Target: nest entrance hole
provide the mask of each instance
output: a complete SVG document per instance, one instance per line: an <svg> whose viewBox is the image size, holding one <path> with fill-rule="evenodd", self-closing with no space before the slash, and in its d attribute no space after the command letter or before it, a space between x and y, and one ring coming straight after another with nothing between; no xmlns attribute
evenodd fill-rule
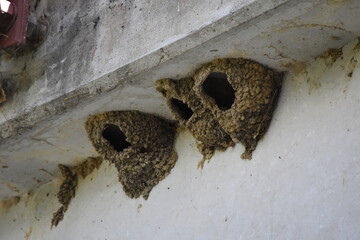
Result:
<svg viewBox="0 0 360 240"><path fill-rule="evenodd" d="M113 124L106 124L102 132L103 139L104 137L116 151L120 152L127 148L131 146L131 144L130 143L126 141L126 136L119 128L119 127Z"/></svg>
<svg viewBox="0 0 360 240"><path fill-rule="evenodd" d="M182 101L177 99L171 98L170 102L173 107L173 108L183 119L188 120L192 116L194 112L192 110L187 104Z"/></svg>
<svg viewBox="0 0 360 240"><path fill-rule="evenodd" d="M225 73L215 72L208 75L208 76L204 82L203 81L202 87L205 93L206 94L210 97L214 99L219 108L223 110L227 110L230 109L235 99L235 91L227 79L227 75Z"/></svg>

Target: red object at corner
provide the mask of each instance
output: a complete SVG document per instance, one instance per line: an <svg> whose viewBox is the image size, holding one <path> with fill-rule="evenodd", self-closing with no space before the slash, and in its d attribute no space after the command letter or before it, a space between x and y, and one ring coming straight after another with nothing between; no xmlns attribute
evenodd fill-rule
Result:
<svg viewBox="0 0 360 240"><path fill-rule="evenodd" d="M11 46L18 45L26 43L26 35L28 22L29 8L28 4L28 0L7 0L11 3L8 12L0 11L0 50Z"/></svg>

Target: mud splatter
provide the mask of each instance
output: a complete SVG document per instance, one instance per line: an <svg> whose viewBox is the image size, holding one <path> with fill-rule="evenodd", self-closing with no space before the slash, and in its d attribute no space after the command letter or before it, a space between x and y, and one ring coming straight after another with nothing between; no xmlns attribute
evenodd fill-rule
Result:
<svg viewBox="0 0 360 240"><path fill-rule="evenodd" d="M346 80L350 80L352 77L354 71L358 63L358 60L354 57L353 56L350 60L350 62L348 66L348 70L347 68L348 73L347 75L348 79Z"/></svg>
<svg viewBox="0 0 360 240"><path fill-rule="evenodd" d="M31 236L32 232L32 227L28 228L30 229L25 233L24 239L26 240L29 240Z"/></svg>
<svg viewBox="0 0 360 240"><path fill-rule="evenodd" d="M0 84L0 104L6 101L6 94L4 90Z"/></svg>
<svg viewBox="0 0 360 240"><path fill-rule="evenodd" d="M343 55L342 48L334 48L330 49L324 52L316 58L330 59L333 63L334 62Z"/></svg>
<svg viewBox="0 0 360 240"><path fill-rule="evenodd" d="M301 74L306 72L306 69L308 66L305 62L293 60L290 61L282 62L281 65L283 67L290 70L291 71L295 74Z"/></svg>
<svg viewBox="0 0 360 240"><path fill-rule="evenodd" d="M1 200L0 203L0 211L2 211L7 210L16 205L20 202L20 198L19 196L15 196L5 200Z"/></svg>
<svg viewBox="0 0 360 240"><path fill-rule="evenodd" d="M123 189L128 196L132 198L137 198L141 196L145 199L147 199L152 188L168 175L175 164L177 160L177 155L173 149L176 130L176 125L156 116L135 111L113 111L91 116L86 123L86 128L89 137L94 147L101 156L115 165L119 173L119 181L123 184Z"/></svg>

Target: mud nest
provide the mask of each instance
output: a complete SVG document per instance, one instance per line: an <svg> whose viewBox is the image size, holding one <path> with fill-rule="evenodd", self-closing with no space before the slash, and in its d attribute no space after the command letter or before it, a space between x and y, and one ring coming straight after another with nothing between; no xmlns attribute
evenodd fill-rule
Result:
<svg viewBox="0 0 360 240"><path fill-rule="evenodd" d="M95 168L98 169L102 162L102 157L89 157L82 163L76 166L70 167L63 165L59 164L58 166L61 172L63 179L62 183L60 186L59 192L57 193L57 197L59 202L62 206L58 210L58 211L54 213L51 223L51 227L56 226L60 223L59 222L63 220L65 212L66 212L71 201L75 196L77 186L79 177L84 178L92 172Z"/></svg>
<svg viewBox="0 0 360 240"><path fill-rule="evenodd" d="M235 146L229 135L228 135L214 118L210 110L204 107L204 106L193 90L194 80L191 78L185 78L177 81L170 79L161 79L157 81L157 90L163 94L163 96L167 98L167 103L172 113L182 126L189 130L193 135L197 141L197 146L203 157L202 161L198 163L201 168L205 160L209 160L213 155L215 150L223 151L230 146Z"/></svg>
<svg viewBox="0 0 360 240"><path fill-rule="evenodd" d="M283 74L251 60L238 58L223 58L205 64L196 71L193 77L178 80L166 79L157 80L157 89L167 99L167 103L174 117L193 134L204 157L199 166L203 164L204 160L211 158L215 150L223 150L237 142L241 142L245 147L245 152L240 156L244 159L251 159L257 143L264 134L269 126L280 92Z"/></svg>
<svg viewBox="0 0 360 240"><path fill-rule="evenodd" d="M94 147L101 156L115 165L119 173L119 180L122 184L125 192L130 198L137 198L141 196L145 199L147 199L152 188L168 175L175 164L177 160L177 155L173 149L176 130L176 125L161 118L136 111L113 111L91 116L86 123L86 128L89 137Z"/></svg>

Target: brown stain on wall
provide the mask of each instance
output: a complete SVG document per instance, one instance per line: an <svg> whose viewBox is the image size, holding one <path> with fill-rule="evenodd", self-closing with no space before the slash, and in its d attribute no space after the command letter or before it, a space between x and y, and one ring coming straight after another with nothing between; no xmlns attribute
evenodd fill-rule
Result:
<svg viewBox="0 0 360 240"><path fill-rule="evenodd" d="M330 5L342 5L349 1L350 0L330 0L325 4Z"/></svg>
<svg viewBox="0 0 360 240"><path fill-rule="evenodd" d="M30 229L25 233L24 239L26 240L29 240L31 236L32 232L32 227L28 228Z"/></svg>
<svg viewBox="0 0 360 240"><path fill-rule="evenodd" d="M332 48L324 52L320 55L317 57L316 58L330 59L333 63L334 62L343 55L342 48Z"/></svg>
<svg viewBox="0 0 360 240"><path fill-rule="evenodd" d="M276 29L274 29L274 31L279 32L285 32L289 30L301 28L309 29L310 28L327 28L339 30L353 34L353 33L344 28L338 26L322 24L315 23L307 24L299 24L297 23L293 20L289 21L284 21L286 25L286 26Z"/></svg>
<svg viewBox="0 0 360 240"><path fill-rule="evenodd" d="M282 62L281 65L283 67L290 70L291 71L296 74L300 74L305 72L308 65L304 62L295 60L289 60L291 61Z"/></svg>
<svg viewBox="0 0 360 240"><path fill-rule="evenodd" d="M136 111L113 111L91 116L86 123L86 130L91 141L97 152L106 160L114 164L119 173L119 179L126 194L132 198L137 198L141 196L146 200L153 187L168 175L175 164L177 160L177 153L173 150L176 131L176 125L166 120L156 116Z"/></svg>
<svg viewBox="0 0 360 240"><path fill-rule="evenodd" d="M354 46L354 50L356 53L360 51L360 37L358 37L357 41L358 41L355 47Z"/></svg>
<svg viewBox="0 0 360 240"><path fill-rule="evenodd" d="M352 77L353 73L355 69L358 64L358 60L356 59L355 54L358 54L360 50L360 38L358 38L358 42L357 43L353 49L354 56L350 59L350 64L349 62L347 73L348 71L346 80L350 80Z"/></svg>
<svg viewBox="0 0 360 240"><path fill-rule="evenodd" d="M20 202L20 198L19 196L15 196L5 200L1 200L0 203L0 211L4 211L8 210L12 207L16 205Z"/></svg>
<svg viewBox="0 0 360 240"><path fill-rule="evenodd" d="M344 78L345 81L350 81L353 75L355 69L358 63L356 55L360 52L360 39L358 38L352 49L344 47L336 48L331 48L325 51L316 57L315 58L312 63L302 69L302 71L294 72L295 74L299 74L302 76L292 79L300 79L306 83L309 87L308 94L311 95L314 90L319 89L322 85L322 78L323 76L329 68L333 67L334 64L341 68L341 71L346 71ZM346 92L346 88L342 91ZM348 54L351 56L348 58ZM316 67L311 67L315 65Z"/></svg>
<svg viewBox="0 0 360 240"><path fill-rule="evenodd" d="M0 104L6 101L6 94L4 90L0 84Z"/></svg>

